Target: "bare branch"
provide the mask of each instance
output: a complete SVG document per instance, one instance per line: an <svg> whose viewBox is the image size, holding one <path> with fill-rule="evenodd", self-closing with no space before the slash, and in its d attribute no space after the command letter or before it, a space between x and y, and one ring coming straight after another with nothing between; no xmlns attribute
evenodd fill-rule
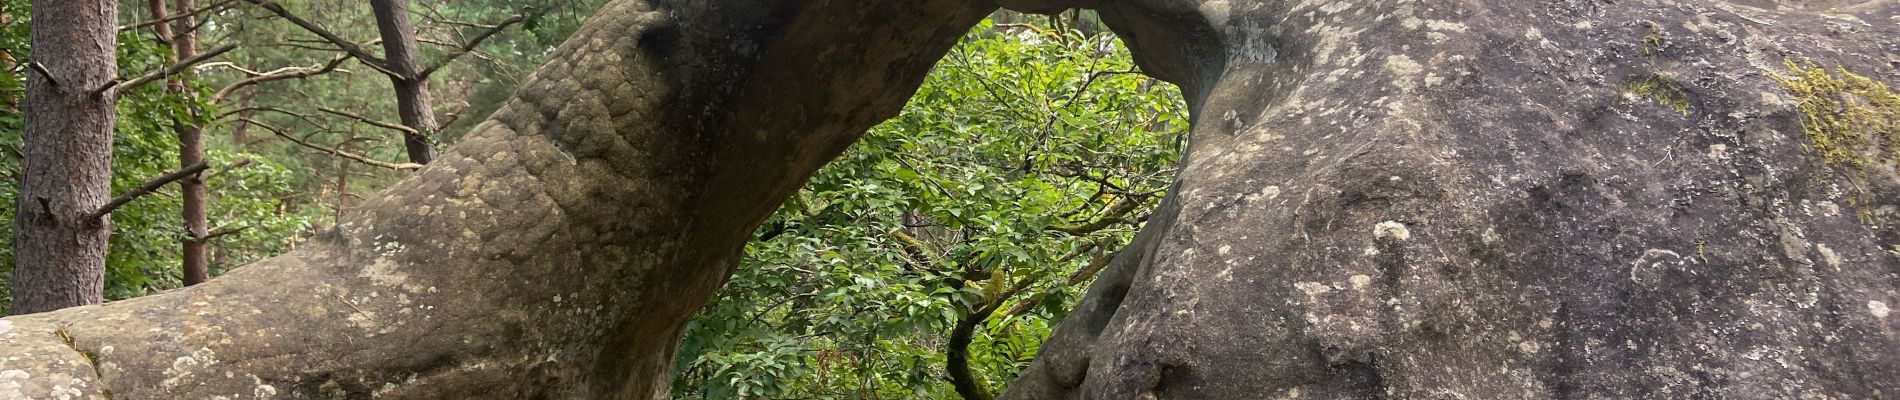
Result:
<svg viewBox="0 0 1900 400"><path fill-rule="evenodd" d="M372 166L396 170L413 170L420 169L423 165L411 163L394 163L382 161L334 148L315 144L296 137L282 130L267 124L247 118L238 118L242 121L271 131L278 136L291 141L299 145Z"/></svg>
<svg viewBox="0 0 1900 400"><path fill-rule="evenodd" d="M1103 216L1092 221L1081 225L1051 225L1047 229L1053 231L1060 232L1075 236L1083 236L1119 223L1129 222L1124 216L1141 205L1140 201L1124 197L1109 205Z"/></svg>
<svg viewBox="0 0 1900 400"><path fill-rule="evenodd" d="M385 61L369 53L354 42L341 37L314 23L297 16L281 6L273 2L260 0L245 0L250 3L264 8L274 13L280 17L324 39L347 53L380 72L394 76L401 76L385 66Z"/></svg>
<svg viewBox="0 0 1900 400"><path fill-rule="evenodd" d="M249 165L253 161L248 158L244 158L232 163L227 164L205 175L204 180L208 181L215 177L219 176L224 173L234 169Z"/></svg>
<svg viewBox="0 0 1900 400"><path fill-rule="evenodd" d="M324 123L320 123L317 119L309 115L304 114L268 106L252 106L226 111L218 115L215 119L223 119L234 115L242 117L247 113L257 111L273 112L282 114L296 118L300 121L310 125L314 127L328 129L328 124Z"/></svg>
<svg viewBox="0 0 1900 400"><path fill-rule="evenodd" d="M226 235L235 234L250 229L250 226L241 226L236 228L220 227L212 230L202 237L196 239L200 240L208 240Z"/></svg>
<svg viewBox="0 0 1900 400"><path fill-rule="evenodd" d="M426 68L418 73L418 79L425 79L433 73L449 64L458 58L472 51L486 40L510 26L525 20L524 15L515 15L489 28L462 45L455 51L445 56L433 65Z"/></svg>
<svg viewBox="0 0 1900 400"><path fill-rule="evenodd" d="M350 58L346 53L332 59L325 64L317 67L287 67L263 73L255 73L251 71L245 71L250 77L222 88L213 95L209 103L216 104L229 95L242 88L266 82L291 79L301 79L316 75L337 71L339 66Z"/></svg>
<svg viewBox="0 0 1900 400"><path fill-rule="evenodd" d="M235 49L237 45L226 45L178 62L160 70L148 72L130 80L126 80L122 83L118 80L111 81L95 90L95 93L102 93L117 85L123 88L131 88L142 84L161 79L179 72L194 65Z"/></svg>
<svg viewBox="0 0 1900 400"><path fill-rule="evenodd" d="M208 165L201 161L195 164L153 179L142 184L132 190L118 196L88 215L87 221L96 221L120 207L140 197L150 193L167 184L196 174L207 169Z"/></svg>
<svg viewBox="0 0 1900 400"><path fill-rule="evenodd" d="M43 77L49 81L52 85L57 86L60 84L59 80L53 77L52 73L42 64L36 61L28 63L29 68L34 71L39 73Z"/></svg>
<svg viewBox="0 0 1900 400"><path fill-rule="evenodd" d="M185 18L193 17L210 11L221 10L226 7L235 2L237 0L224 0L211 5L193 10L191 12L168 16L162 19L144 21L132 25L128 25L119 27L119 31L131 31L141 29L159 24L166 23Z"/></svg>
<svg viewBox="0 0 1900 400"><path fill-rule="evenodd" d="M319 111L356 120L370 125L398 131L407 134L418 134L418 130L402 125L379 121L371 119L362 115L334 109L319 107Z"/></svg>

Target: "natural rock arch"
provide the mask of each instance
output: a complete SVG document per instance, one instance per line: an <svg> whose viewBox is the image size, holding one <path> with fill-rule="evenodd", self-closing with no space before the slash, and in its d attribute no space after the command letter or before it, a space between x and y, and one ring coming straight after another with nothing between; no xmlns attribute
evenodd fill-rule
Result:
<svg viewBox="0 0 1900 400"><path fill-rule="evenodd" d="M1729 2L1465 1L1098 0L1004 3L1018 9L1094 7L1131 46L1145 71L1181 86L1197 118L1183 171L1162 209L1093 287L1005 398L1518 397L1868 397L1900 394L1900 332L1900 260L1885 247L1900 243L1892 164L1881 159L1863 180L1808 155L1796 97L1777 83L1784 59L1810 57L1892 82L1897 75L1895 3L1883 0L1817 12L1779 1L1780 11ZM662 398L679 328L725 278L750 229L814 170L903 103L935 59L996 4L974 1L619 0L604 7L496 114L415 176L384 192L335 229L297 250L190 289L108 304L0 320L0 398L369 398Z"/></svg>

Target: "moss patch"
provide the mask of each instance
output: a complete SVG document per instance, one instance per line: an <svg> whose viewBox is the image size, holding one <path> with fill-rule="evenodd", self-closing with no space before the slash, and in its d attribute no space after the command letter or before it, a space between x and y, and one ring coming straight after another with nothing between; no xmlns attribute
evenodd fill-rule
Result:
<svg viewBox="0 0 1900 400"><path fill-rule="evenodd" d="M1810 142L1810 151L1829 164L1853 171L1857 177L1865 177L1869 168L1900 161L1900 98L1883 83L1838 67L1832 73L1812 62L1798 62L1789 59L1785 64L1793 74L1774 78L1797 98L1803 129Z"/></svg>
<svg viewBox="0 0 1900 400"><path fill-rule="evenodd" d="M1851 182L1858 188L1864 188L1873 169L1900 163L1900 96L1891 91L1886 84L1837 66L1832 73L1811 61L1803 62L1784 61L1791 74L1774 76L1779 84L1795 96L1805 135L1809 140L1808 152L1830 165L1848 171ZM1863 222L1879 226L1871 211L1872 199L1864 189L1847 200Z"/></svg>
<svg viewBox="0 0 1900 400"><path fill-rule="evenodd" d="M1642 50L1645 55L1649 55L1663 47L1664 43L1663 33L1660 25L1654 22L1646 22L1650 31L1644 37L1642 43Z"/></svg>
<svg viewBox="0 0 1900 400"><path fill-rule="evenodd" d="M1623 92L1637 96L1648 98L1673 109L1682 114L1687 115L1690 103L1688 93L1679 83L1662 75L1653 73L1638 75L1634 75L1624 80L1620 88Z"/></svg>

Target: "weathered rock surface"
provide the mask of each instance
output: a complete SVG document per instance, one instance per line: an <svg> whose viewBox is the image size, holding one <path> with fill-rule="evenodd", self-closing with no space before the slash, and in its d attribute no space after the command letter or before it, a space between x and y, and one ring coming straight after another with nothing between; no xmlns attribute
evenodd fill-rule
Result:
<svg viewBox="0 0 1900 400"><path fill-rule="evenodd" d="M1810 58L1894 83L1900 63L1900 23L1895 2L1547 1L1216 1L1105 2L1103 12L1154 70L1200 96L1191 150L1172 196L1173 215L1147 225L1140 243L1106 272L1006 397L1024 399L1455 398L1891 398L1900 395L1900 316L1889 312L1900 299L1900 225L1892 161L1873 151L1868 179L1828 165L1811 152L1793 96L1773 77L1790 73L1783 60ZM1182 50L1182 36L1218 45Z"/></svg>
<svg viewBox="0 0 1900 400"><path fill-rule="evenodd" d="M1789 72L1784 60L1810 58L1889 82L1900 78L1900 7L1891 1L1549 1L1009 0L1016 9L1095 7L1131 43L1146 71L1184 87L1197 120L1185 166L1163 210L1095 285L1005 397L1022 399L1461 398L1876 398L1900 395L1900 235L1894 166L1871 148L1865 177L1824 161L1809 146L1794 96L1774 78ZM603 9L498 113L416 176L383 193L338 229L293 252L186 290L105 305L0 319L0 398L413 398L662 398L679 327L725 278L750 229L812 171L902 104L933 61L994 4L961 0L620 0Z"/></svg>

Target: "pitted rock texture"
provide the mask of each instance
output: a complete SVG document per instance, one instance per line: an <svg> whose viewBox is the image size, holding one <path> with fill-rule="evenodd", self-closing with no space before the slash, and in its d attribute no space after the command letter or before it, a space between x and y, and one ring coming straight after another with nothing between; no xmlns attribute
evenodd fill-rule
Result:
<svg viewBox="0 0 1900 400"><path fill-rule="evenodd" d="M1023 399L1407 398L1883 398L1900 395L1900 321L1887 310L1900 298L1900 242L1893 166L1887 163L1863 182L1811 154L1793 98L1774 78L1789 73L1785 61L1810 59L1894 83L1900 58L1894 2L1832 4L1782 2L1775 10L1738 2L1464 1L1231 1L1116 3L1103 11L1135 44L1148 70L1184 71L1167 77L1205 98L1197 103L1191 149L1170 201L1175 214L1147 226L1137 247L1112 266L1005 397ZM1184 54L1141 29L1218 36L1218 49ZM1154 9L1174 10L1169 23L1153 22Z"/></svg>

